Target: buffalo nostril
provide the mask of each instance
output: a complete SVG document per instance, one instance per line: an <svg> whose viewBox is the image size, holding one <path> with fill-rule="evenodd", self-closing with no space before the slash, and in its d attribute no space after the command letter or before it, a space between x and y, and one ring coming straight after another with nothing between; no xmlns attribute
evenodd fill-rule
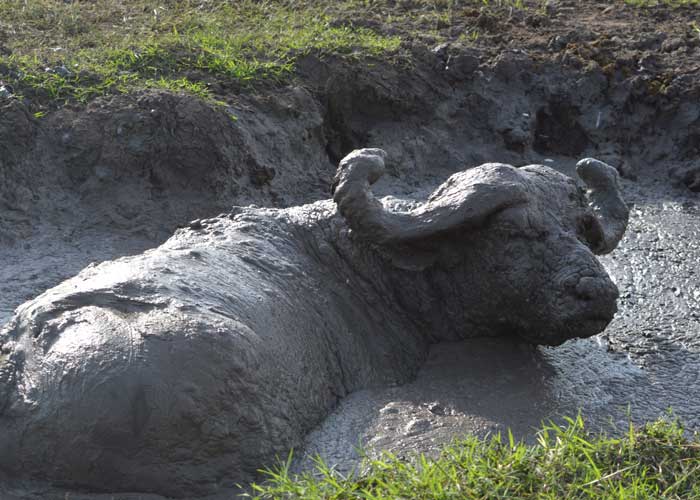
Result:
<svg viewBox="0 0 700 500"><path fill-rule="evenodd" d="M595 280L589 277L585 277L580 279L578 283L576 284L575 291L578 296L585 299L593 299L597 295L596 291L598 287Z"/></svg>
<svg viewBox="0 0 700 500"><path fill-rule="evenodd" d="M615 299L619 296L619 292L616 286L608 280L594 277L584 277L579 280L575 288L575 291L578 296L584 299L589 300L609 298Z"/></svg>

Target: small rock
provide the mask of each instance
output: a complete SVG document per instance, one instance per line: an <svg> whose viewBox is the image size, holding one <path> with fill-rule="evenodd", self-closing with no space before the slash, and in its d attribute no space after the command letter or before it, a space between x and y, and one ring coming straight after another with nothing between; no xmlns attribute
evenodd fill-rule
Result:
<svg viewBox="0 0 700 500"><path fill-rule="evenodd" d="M199 230L203 228L203 227L202 223L200 219L198 219L191 221L189 224L189 228L195 230Z"/></svg>
<svg viewBox="0 0 700 500"><path fill-rule="evenodd" d="M445 415L445 408L440 404L436 402L435 402L428 404L428 410L432 413L436 415Z"/></svg>
<svg viewBox="0 0 700 500"><path fill-rule="evenodd" d="M447 43L441 43L433 48L431 51L432 53L441 58L446 59L447 57L447 53L449 48L449 44Z"/></svg>
<svg viewBox="0 0 700 500"><path fill-rule="evenodd" d="M413 419L406 425L405 430L405 435L414 435L422 433L428 431L432 426L431 422L426 419Z"/></svg>
<svg viewBox="0 0 700 500"><path fill-rule="evenodd" d="M563 50L569 43L569 39L566 36L558 35L552 38L548 44L548 47L550 50L557 51Z"/></svg>
<svg viewBox="0 0 700 500"><path fill-rule="evenodd" d="M0 85L0 98L9 98L13 96L13 90L11 86L7 85Z"/></svg>
<svg viewBox="0 0 700 500"><path fill-rule="evenodd" d="M661 46L661 50L665 52L672 52L678 49L682 46L684 42L681 38L677 38L673 37L664 41Z"/></svg>
<svg viewBox="0 0 700 500"><path fill-rule="evenodd" d="M651 71L655 70L658 66L658 58L653 54L648 54L643 56L638 60L637 64L640 72L647 71Z"/></svg>
<svg viewBox="0 0 700 500"><path fill-rule="evenodd" d="M380 410L380 414L398 414L400 410L396 407L389 405L387 405Z"/></svg>
<svg viewBox="0 0 700 500"><path fill-rule="evenodd" d="M73 76L73 74L65 65L61 65L53 68L47 67L45 68L45 72L49 73L53 73L58 75L64 78L69 78Z"/></svg>

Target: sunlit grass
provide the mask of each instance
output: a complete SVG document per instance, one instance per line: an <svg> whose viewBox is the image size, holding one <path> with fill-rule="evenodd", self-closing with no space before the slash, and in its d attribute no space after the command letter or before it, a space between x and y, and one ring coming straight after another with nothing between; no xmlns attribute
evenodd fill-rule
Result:
<svg viewBox="0 0 700 500"><path fill-rule="evenodd" d="M292 75L297 57L310 53L363 57L395 52L401 41L396 37L387 37L362 27L334 26L321 8L312 3L301 6L290 2L242 0L233 3L221 0L199 1L126 1L64 2L60 0L4 0L0 5L0 41L6 52L0 56L0 80L32 99L55 102L71 100L84 102L95 96L153 87L185 90L200 95L209 94L208 86L214 81L230 81L243 85L259 82L272 83L283 81Z"/></svg>
<svg viewBox="0 0 700 500"><path fill-rule="evenodd" d="M700 0L625 0L626 4L641 7L665 6L676 7L696 7L700 6Z"/></svg>
<svg viewBox="0 0 700 500"><path fill-rule="evenodd" d="M426 42L432 44L451 39L467 44L483 43L476 24L479 13L486 10L495 16L507 17L515 8L543 12L544 0L231 0L90 0L1 0L0 5L0 82L26 98L33 107L56 106L69 101L84 102L101 95L129 92L145 88L177 89L204 97L216 95L217 84L224 84L224 88L274 85L290 81L294 76L299 58L310 53L322 58L329 55L358 59L379 57L388 62L410 57L410 51L401 53L402 43ZM677 6L700 5L700 0L623 0L630 4L643 7L659 4Z"/></svg>
<svg viewBox="0 0 700 500"><path fill-rule="evenodd" d="M506 499L700 499L700 440L687 438L681 425L676 421L663 419L640 428L631 426L622 438L588 434L585 429L582 418L569 419L566 426L546 425L539 431L537 443L533 445L516 442L510 434L481 440L472 436L444 448L438 458L431 459L421 455L413 460L402 460L388 453L377 459L367 460L360 474L340 475L319 459L316 472L293 476L289 471L289 462L266 472L267 481L254 487L253 498L268 499Z"/></svg>

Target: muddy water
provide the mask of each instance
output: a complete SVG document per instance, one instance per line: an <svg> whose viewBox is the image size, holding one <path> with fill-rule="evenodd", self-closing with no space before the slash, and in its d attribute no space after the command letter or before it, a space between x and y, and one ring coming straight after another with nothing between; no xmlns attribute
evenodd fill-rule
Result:
<svg viewBox="0 0 700 500"><path fill-rule="evenodd" d="M358 446L371 455L384 448L405 457L415 451L436 452L442 444L468 432L483 435L510 428L518 438L533 440L533 429L546 419L559 420L562 415L574 415L581 410L590 427L608 430L625 429L630 419L639 422L656 418L670 409L691 428L700 430L700 200L697 195L668 187L667 179L644 179L636 183L624 183L625 199L633 205L629 229L619 249L602 260L621 290L620 311L604 333L592 339L571 341L557 348L534 347L509 339L481 339L434 346L415 381L399 387L367 389L353 394L342 402L333 414L307 437L306 450L298 455L294 470L313 468L312 457L319 455L339 470L346 471L358 463Z"/></svg>

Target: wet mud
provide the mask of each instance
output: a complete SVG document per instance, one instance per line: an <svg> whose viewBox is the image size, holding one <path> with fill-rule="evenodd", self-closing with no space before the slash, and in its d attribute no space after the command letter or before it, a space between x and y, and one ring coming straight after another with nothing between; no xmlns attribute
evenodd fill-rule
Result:
<svg viewBox="0 0 700 500"><path fill-rule="evenodd" d="M371 455L386 449L405 457L417 452L435 453L442 444L467 433L486 434L511 428L516 436L530 441L539 422L581 412L592 427L611 431L660 416L670 408L692 430L700 430L700 164L700 87L698 83L700 38L688 27L700 10L610 9L609 2L550 2L554 11L489 17L480 12L480 38L468 47L455 30L451 43L436 46L428 36L409 44L411 65L376 62L368 66L333 58L306 57L299 63L299 82L260 94L237 95L226 110L186 96L152 92L97 100L86 108L66 108L38 121L15 100L0 100L0 313L1 326L17 306L65 280L91 263L142 252L163 242L179 226L229 210L234 205L288 206L327 198L337 161L354 147L383 147L393 160L374 192L403 198L420 197L452 172L491 160L519 165L542 163L570 173L577 159L591 155L614 165L623 177L623 195L632 207L629 228L617 251L601 259L620 289L619 312L603 334L554 348L533 347L513 339L482 339L434 345L415 380L400 386L367 388L347 396L296 452L295 471L313 468L312 457L319 455L342 471L358 465L360 448ZM154 494L93 495L3 478L0 498L159 499Z"/></svg>

